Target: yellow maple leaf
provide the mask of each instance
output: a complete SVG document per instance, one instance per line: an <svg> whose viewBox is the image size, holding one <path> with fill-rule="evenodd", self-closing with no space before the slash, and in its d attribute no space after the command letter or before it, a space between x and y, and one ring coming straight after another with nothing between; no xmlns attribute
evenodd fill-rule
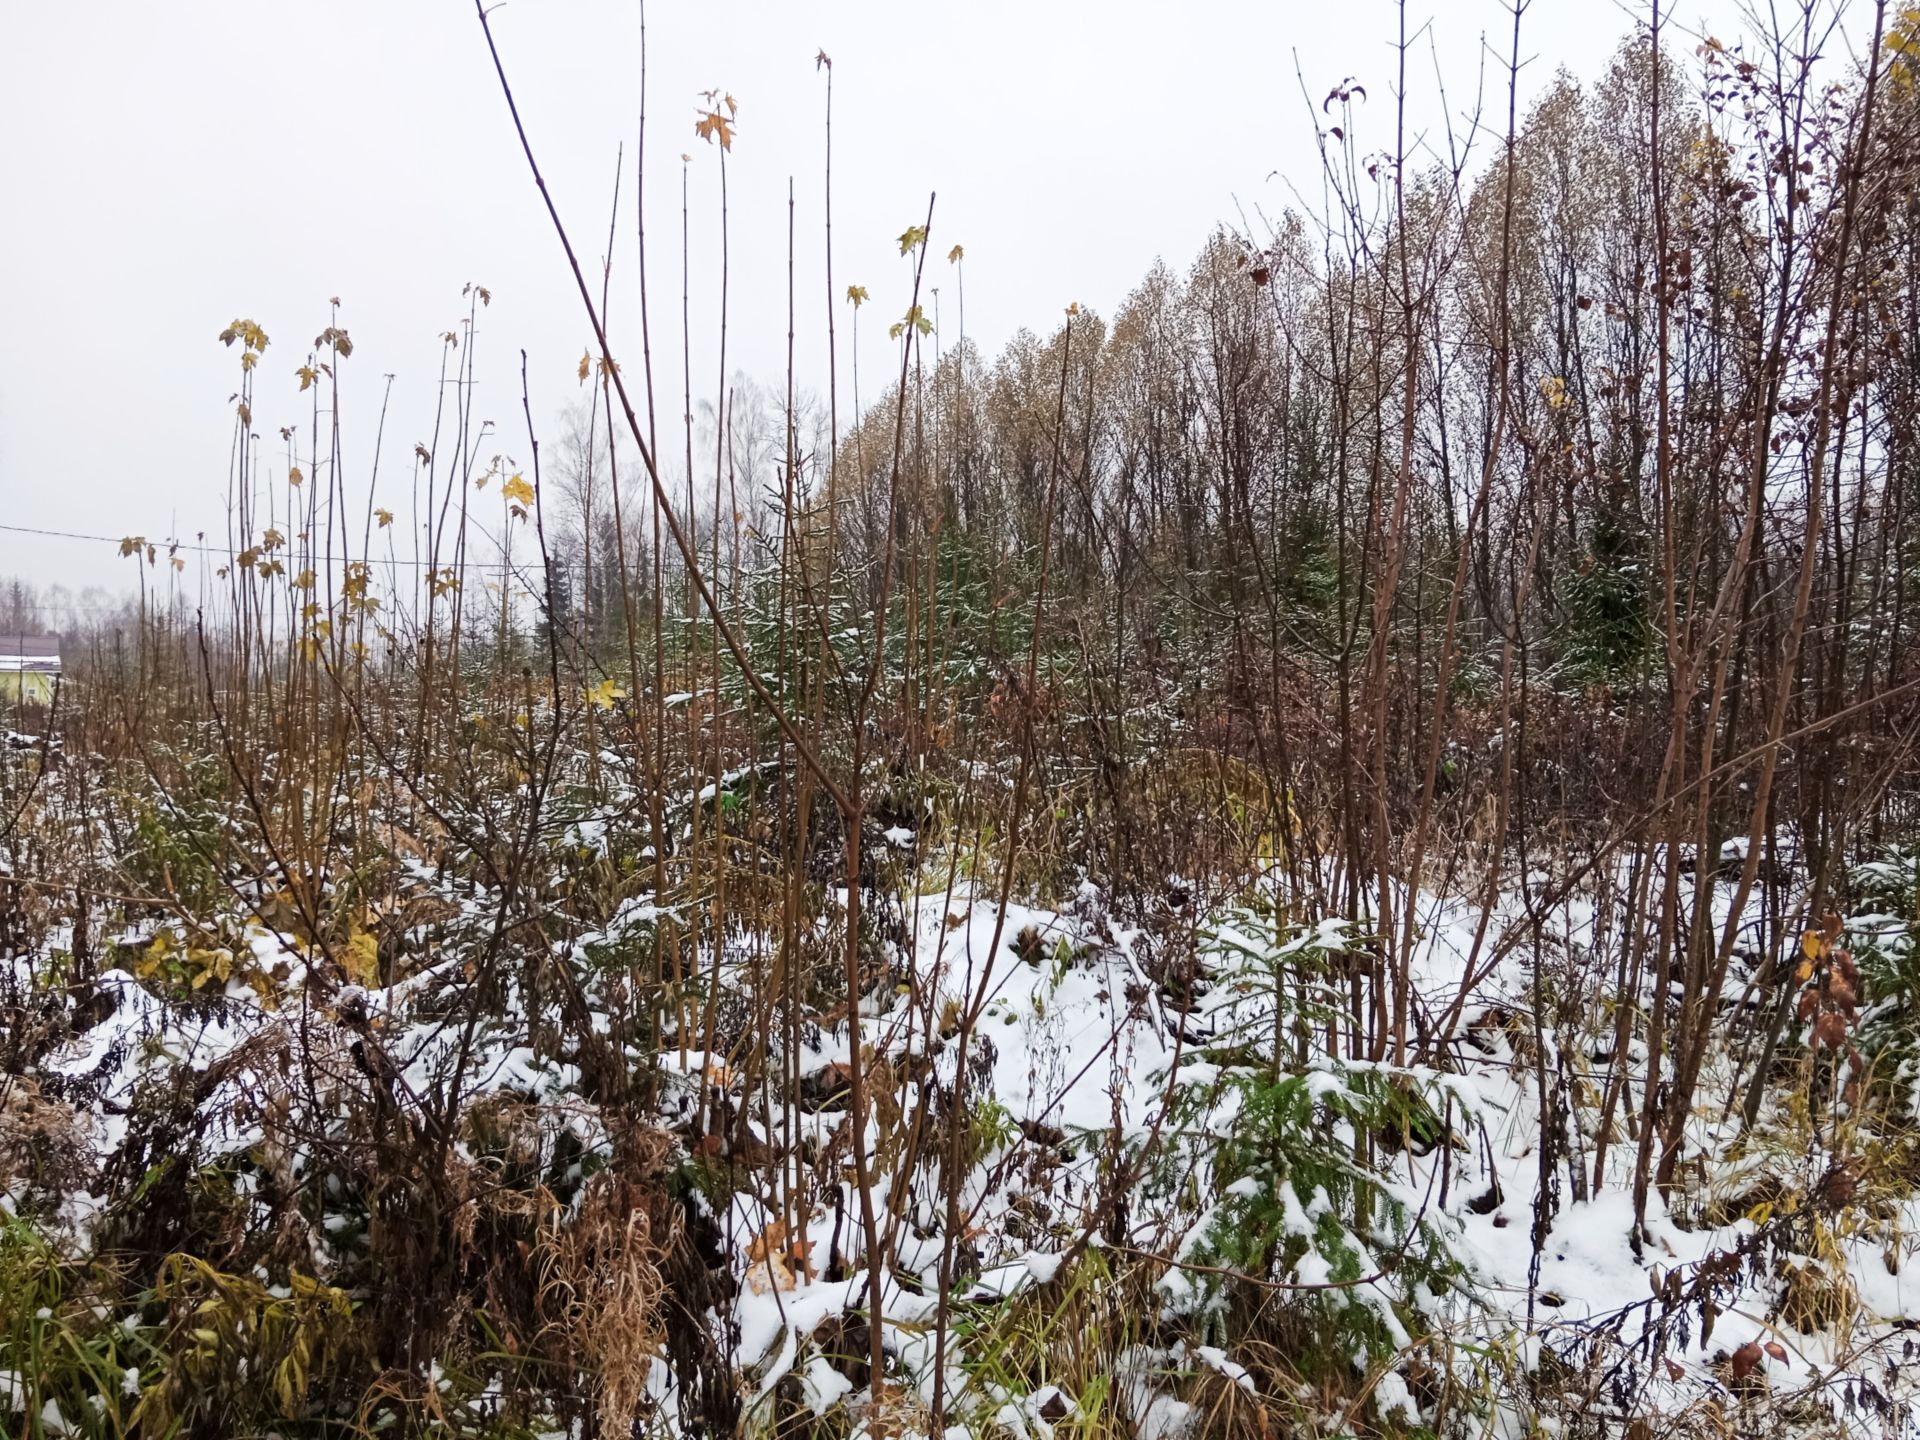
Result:
<svg viewBox="0 0 1920 1440"><path fill-rule="evenodd" d="M503 484L502 491L503 497L511 503L524 507L531 507L535 500L535 491L522 475L515 473Z"/></svg>
<svg viewBox="0 0 1920 1440"><path fill-rule="evenodd" d="M355 983L365 986L377 984L379 969L377 938L364 927L357 924L353 927L341 957L343 968Z"/></svg>
<svg viewBox="0 0 1920 1440"><path fill-rule="evenodd" d="M220 333L218 338L229 347L238 340L243 343L243 349L255 352L264 351L269 342L263 330L254 321L237 319Z"/></svg>
<svg viewBox="0 0 1920 1440"><path fill-rule="evenodd" d="M616 684L612 678L606 678L585 689L584 696L589 703L602 710L611 710L617 700L624 697L626 692Z"/></svg>
<svg viewBox="0 0 1920 1440"><path fill-rule="evenodd" d="M723 114L716 109L703 114L696 122L696 134L710 143L717 140L724 151L730 151L734 127L734 122L731 114Z"/></svg>

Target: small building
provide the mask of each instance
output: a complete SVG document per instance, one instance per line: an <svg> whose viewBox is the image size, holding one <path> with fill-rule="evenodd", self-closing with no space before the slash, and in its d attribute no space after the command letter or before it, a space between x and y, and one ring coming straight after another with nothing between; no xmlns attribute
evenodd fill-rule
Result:
<svg viewBox="0 0 1920 1440"><path fill-rule="evenodd" d="M55 636L0 633L0 703L50 704L62 666L59 641Z"/></svg>

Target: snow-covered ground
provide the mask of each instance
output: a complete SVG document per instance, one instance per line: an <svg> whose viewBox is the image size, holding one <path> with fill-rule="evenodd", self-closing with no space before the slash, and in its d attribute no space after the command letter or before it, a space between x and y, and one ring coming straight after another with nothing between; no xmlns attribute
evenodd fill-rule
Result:
<svg viewBox="0 0 1920 1440"><path fill-rule="evenodd" d="M1861 1433L1913 1433L1904 1411L1875 1409L1874 1397L1906 1398L1902 1334L1920 1303L1907 1279L1920 1198L1819 1228L1819 1250L1787 1257L1760 1243L1769 1210L1724 1203L1760 1178L1817 1162L1745 1148L1723 1105L1743 1057L1727 1048L1703 1081L1689 1148L1704 1178L1676 1217L1654 1189L1637 1244L1631 1184L1637 1147L1620 1124L1593 1185L1600 1044L1614 1021L1596 1012L1579 1036L1528 1019L1543 994L1558 998L1594 934L1594 911L1579 899L1541 915L1513 892L1487 917L1467 898L1425 898L1411 959L1423 1034L1471 987L1446 1054L1399 1066L1336 1054L1347 926L1280 924L1258 894L1186 921L1121 925L1091 884L1058 909L1009 904L935 876L905 897L905 942L859 1007L873 1210L884 1242L883 1341L905 1431L941 1407L951 1426L1044 1437L1082 1401L1046 1373L1021 1384L979 1362L994 1308L1053 1298L1090 1253L1151 1273L1156 1320L1117 1353L1114 1383L1138 1434L1164 1440L1200 1429L1189 1382L1205 1372L1254 1397L1261 1381L1233 1353L1229 1298L1239 1282L1339 1316L1327 1333L1361 1336L1342 1363L1372 1416L1417 1425L1431 1420L1417 1380L1437 1364L1479 1391L1482 1424L1516 1437L1562 1424L1570 1404L1614 1405L1624 1384L1645 1414L1746 1413L1756 1395L1804 1392ZM458 950L385 987L309 987L299 950L254 924L219 1005L171 1006L125 969L100 977L106 1013L46 1059L45 1070L90 1099L84 1138L103 1162L119 1151L144 1087L185 1072L199 1084L203 1160L247 1152L297 1170L310 1159L286 1147L269 1077L300 1066L306 1094L338 1101L375 1073L401 1109L426 1115L458 1073L465 1104L508 1095L536 1109L545 1153L564 1132L587 1157L609 1146L602 1119L582 1098L579 1059L543 1053L512 1006L471 1035L445 1023L433 997L459 977ZM742 1183L712 1205L739 1283L725 1319L748 1424L770 1423L777 1402L825 1414L865 1387L819 1337L866 1307L870 1282L847 1123L852 1036L843 1016L801 1026L802 1045L747 1094L739 1055L666 1048L666 1114L691 1125L701 1095L723 1095L782 1182ZM575 963L636 946L661 913L643 898L570 948ZM1360 1118L1397 1104L1437 1122L1426 1144L1378 1145ZM1837 1297L1820 1327L1789 1321L1783 1301L1810 1273ZM352 1240L347 1217L317 1227L310 1263L323 1278ZM1577 1404L1575 1384L1542 1385L1550 1356L1612 1379ZM749 987L758 946L737 942L719 958L724 983ZM82 1246L101 1199L75 1190L59 1219ZM964 1124L968 1166L949 1196L953 1125ZM484 926L485 902L455 896L453 925ZM1723 1001L1730 1016L1745 998L1751 970L1738 967ZM672 1373L656 1362L652 1397L668 1417ZM1235 1248L1265 1224L1264 1267ZM1562 1141L1543 1178L1538 1146L1549 1132ZM1543 1127L1541 1094L1559 1095L1565 1107Z"/></svg>

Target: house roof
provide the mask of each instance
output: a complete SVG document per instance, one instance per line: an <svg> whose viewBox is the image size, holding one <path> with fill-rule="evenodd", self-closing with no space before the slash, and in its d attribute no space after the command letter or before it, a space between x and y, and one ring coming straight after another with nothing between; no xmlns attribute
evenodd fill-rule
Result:
<svg viewBox="0 0 1920 1440"><path fill-rule="evenodd" d="M57 637L48 635L11 634L0 632L0 672L25 672L59 673L61 669L60 645Z"/></svg>

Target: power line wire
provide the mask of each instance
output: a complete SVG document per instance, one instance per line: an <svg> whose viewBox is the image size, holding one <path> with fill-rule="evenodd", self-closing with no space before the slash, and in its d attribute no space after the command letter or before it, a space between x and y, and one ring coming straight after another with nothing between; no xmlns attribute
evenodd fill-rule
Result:
<svg viewBox="0 0 1920 1440"><path fill-rule="evenodd" d="M59 538L121 545L131 538L0 523L0 531L50 538ZM233 553L226 548L166 539L146 540L142 537L142 544L167 549L170 554L177 551L233 558ZM469 558L463 562L469 568L519 572L537 567L538 561L485 561ZM430 561L395 557L369 558L365 563L376 566L389 565L429 569ZM585 561L553 560L553 567L584 571ZM501 543L481 527L475 527L498 547ZM450 563L438 567L443 569L452 568Z"/></svg>

